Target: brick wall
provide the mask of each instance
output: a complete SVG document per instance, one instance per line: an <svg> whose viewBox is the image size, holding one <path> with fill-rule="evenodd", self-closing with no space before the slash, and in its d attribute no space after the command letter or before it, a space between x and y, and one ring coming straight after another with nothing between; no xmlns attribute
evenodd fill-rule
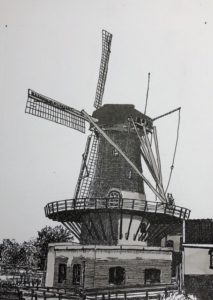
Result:
<svg viewBox="0 0 213 300"><path fill-rule="evenodd" d="M67 278L66 283L62 284L58 283L58 267L59 263L64 263L64 258L57 257L55 265L54 286L59 287L73 287L72 282L73 278L72 271L73 265L77 263L82 265L82 269L81 284L82 286L84 281L84 288L92 288L105 287L109 286L109 268L119 266L125 268L125 285L141 285L145 284L145 269L155 268L161 270L160 283L171 284L171 260L151 259L119 259L97 260L90 258L85 258L81 257L73 257L72 263L69 265L67 265Z"/></svg>
<svg viewBox="0 0 213 300"><path fill-rule="evenodd" d="M125 285L141 285L145 284L145 269L155 268L156 269L160 269L161 273L161 283L171 283L171 262L167 261L155 260L149 260L137 259L133 260L129 260L101 261L97 261L95 267L95 275L94 272L94 268L90 274L88 269L88 277L94 277L94 287L102 287L109 285L109 268L119 266L123 267L125 270ZM90 282L85 282L89 287Z"/></svg>
<svg viewBox="0 0 213 300"><path fill-rule="evenodd" d="M113 148L104 138L100 136L100 140L98 154L98 158L96 170L94 178L91 189L90 197L106 197L110 189L115 188L122 190L126 190L140 193L144 193L144 189L143 182L140 176L135 173L129 165L120 154L116 156L113 156ZM106 132L111 139L123 150L128 157L137 167L141 172L141 165L140 146L138 138L134 132L125 132L113 130L107 130ZM131 178L129 178L130 174L131 170Z"/></svg>

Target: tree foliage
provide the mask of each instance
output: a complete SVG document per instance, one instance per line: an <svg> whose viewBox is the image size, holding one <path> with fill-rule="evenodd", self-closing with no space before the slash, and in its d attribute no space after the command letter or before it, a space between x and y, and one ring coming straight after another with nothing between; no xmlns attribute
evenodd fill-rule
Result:
<svg viewBox="0 0 213 300"><path fill-rule="evenodd" d="M35 241L35 245L37 249L37 253L39 262L39 268L43 270L46 268L46 262L48 251L48 244L52 243L67 242L72 241L73 237L71 236L69 231L62 226L60 225L53 228L49 226L47 226L38 231L38 236Z"/></svg>
<svg viewBox="0 0 213 300"><path fill-rule="evenodd" d="M1 245L0 243L1 260L5 265L13 267L19 266L17 267L26 266L30 268L36 267L37 263L36 262L36 248L33 241L31 241L20 243L17 242L13 239L4 239L2 243Z"/></svg>
<svg viewBox="0 0 213 300"><path fill-rule="evenodd" d="M46 266L46 262L48 251L48 244L51 243L65 242L72 241L73 239L68 230L59 225L60 226L53 227L47 226L38 231L37 237L34 239L20 243L13 239L3 239L2 243L0 243L0 259L6 266L11 267L25 267L29 269L38 268L44 270Z"/></svg>

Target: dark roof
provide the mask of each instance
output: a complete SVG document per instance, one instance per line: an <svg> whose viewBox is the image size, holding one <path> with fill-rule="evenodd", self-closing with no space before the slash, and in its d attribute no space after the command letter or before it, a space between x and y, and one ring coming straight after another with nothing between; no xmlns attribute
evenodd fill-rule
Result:
<svg viewBox="0 0 213 300"><path fill-rule="evenodd" d="M145 119L149 122L151 122L151 118L150 118L139 111L135 109L134 105L130 104L106 104L101 107L93 112L93 117L98 119L99 120L98 124L105 124L109 125L120 124L128 123L128 119L129 117L133 117L133 119L139 118L141 119Z"/></svg>
<svg viewBox="0 0 213 300"><path fill-rule="evenodd" d="M191 219L185 221L185 243L193 244L191 243L200 244L213 244L213 219Z"/></svg>

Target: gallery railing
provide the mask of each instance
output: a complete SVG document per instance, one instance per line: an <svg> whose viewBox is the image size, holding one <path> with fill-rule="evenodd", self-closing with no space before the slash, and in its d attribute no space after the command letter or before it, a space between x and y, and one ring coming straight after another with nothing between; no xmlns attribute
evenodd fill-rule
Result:
<svg viewBox="0 0 213 300"><path fill-rule="evenodd" d="M122 210L144 212L149 213L164 214L176 217L182 219L188 219L190 215L190 210L186 208L180 206L172 205L165 203L150 201L134 199L122 198L121 199L115 198L79 198L77 199L70 199L64 200L48 203L45 207L45 215L50 218L57 214L64 212L75 212L89 210L99 210L114 209L112 210L118 209Z"/></svg>

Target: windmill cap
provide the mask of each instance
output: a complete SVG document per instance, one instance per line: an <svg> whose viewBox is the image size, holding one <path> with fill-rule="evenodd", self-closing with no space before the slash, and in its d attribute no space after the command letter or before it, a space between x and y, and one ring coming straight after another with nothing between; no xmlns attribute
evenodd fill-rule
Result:
<svg viewBox="0 0 213 300"><path fill-rule="evenodd" d="M119 124L123 124L128 123L128 118L132 117L134 120L137 119L145 119L150 125L151 127L152 123L152 119L135 109L135 106L131 104L106 104L101 107L93 112L92 116L97 119L99 120L98 123L100 125L105 124L110 125Z"/></svg>

